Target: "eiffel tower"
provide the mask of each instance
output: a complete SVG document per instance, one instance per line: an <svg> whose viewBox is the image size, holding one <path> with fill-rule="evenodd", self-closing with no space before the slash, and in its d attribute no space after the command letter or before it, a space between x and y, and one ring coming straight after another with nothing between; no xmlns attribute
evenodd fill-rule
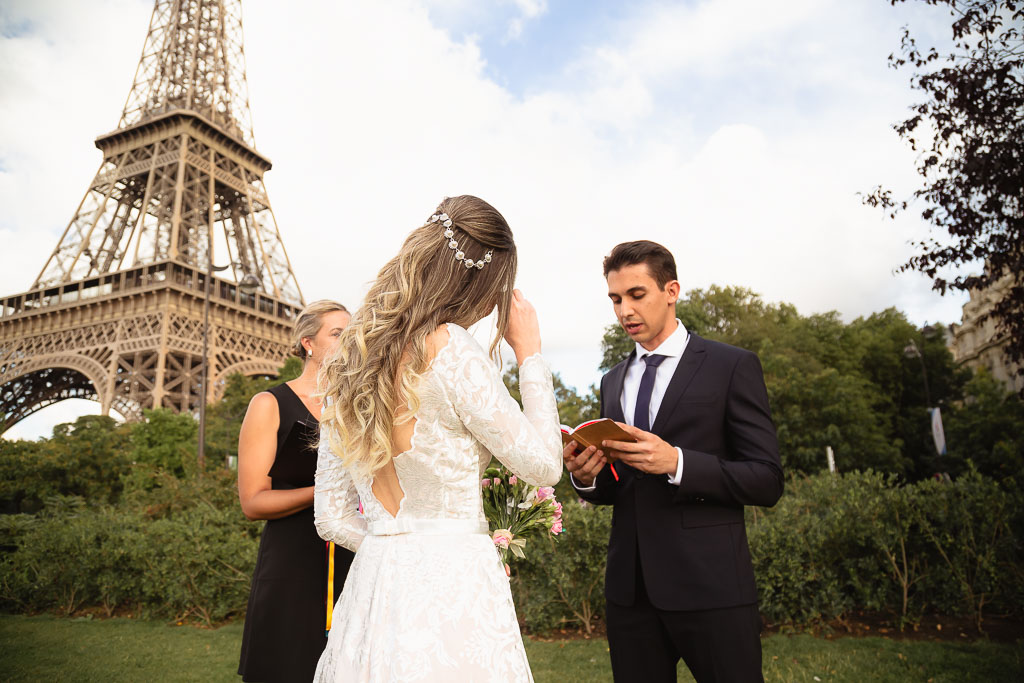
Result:
<svg viewBox="0 0 1024 683"><path fill-rule="evenodd" d="M156 0L142 54L118 127L94 141L103 154L101 166L51 256L28 291L0 299L0 397L6 429L41 408L72 397L99 401L104 415L113 409L129 420L142 419L142 409L158 407L194 412L201 402L217 400L228 374L274 374L285 360L292 323L304 302L282 241L262 179L272 162L255 149L247 94L240 0ZM209 314L209 353L204 355L204 312ZM204 357L209 359L207 387L202 384ZM232 277L209 277L216 269ZM218 257L229 264L214 268Z"/></svg>

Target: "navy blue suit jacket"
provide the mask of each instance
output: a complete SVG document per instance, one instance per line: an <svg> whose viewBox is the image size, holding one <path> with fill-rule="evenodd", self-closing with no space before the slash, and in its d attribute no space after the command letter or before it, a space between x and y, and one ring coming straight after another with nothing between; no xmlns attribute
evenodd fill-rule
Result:
<svg viewBox="0 0 1024 683"><path fill-rule="evenodd" d="M664 396L651 431L684 453L684 469L680 485L671 485L665 475L648 475L621 462L614 464L620 480L616 481L607 466L597 475L596 490L579 494L591 503L614 505L606 574L605 596L609 601L626 606L634 604L638 553L649 600L658 608L668 610L704 610L757 603L757 596L744 522L744 505L773 506L783 492L783 474L761 366L755 353L692 335ZM625 371L635 352L601 378L601 415L622 422L621 396Z"/></svg>

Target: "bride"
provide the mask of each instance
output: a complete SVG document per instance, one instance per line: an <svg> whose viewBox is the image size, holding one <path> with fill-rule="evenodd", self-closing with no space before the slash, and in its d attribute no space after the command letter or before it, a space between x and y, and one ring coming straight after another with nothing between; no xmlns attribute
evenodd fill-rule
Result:
<svg viewBox="0 0 1024 683"><path fill-rule="evenodd" d="M561 440L550 371L540 354L541 342L535 310L513 286L517 264L516 249L508 224L496 209L474 196L446 198L427 222L409 235L397 256L383 267L364 302L342 334L338 350L321 372L325 398L314 499L315 521L321 537L357 551L342 594L335 607L329 639L316 671L315 681L532 681L506 574L488 532L481 501L480 477L493 455L525 482L554 486L561 474ZM523 411L508 393L493 358L503 335L518 358ZM497 308L497 332L487 353L465 330Z"/></svg>

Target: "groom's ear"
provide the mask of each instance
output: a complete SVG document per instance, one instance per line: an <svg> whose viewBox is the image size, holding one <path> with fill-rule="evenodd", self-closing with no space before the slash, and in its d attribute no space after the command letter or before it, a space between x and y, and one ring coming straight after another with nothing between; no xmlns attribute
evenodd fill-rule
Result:
<svg viewBox="0 0 1024 683"><path fill-rule="evenodd" d="M670 298L677 301L681 290L681 286L677 280L672 280L667 282L663 290L668 294Z"/></svg>

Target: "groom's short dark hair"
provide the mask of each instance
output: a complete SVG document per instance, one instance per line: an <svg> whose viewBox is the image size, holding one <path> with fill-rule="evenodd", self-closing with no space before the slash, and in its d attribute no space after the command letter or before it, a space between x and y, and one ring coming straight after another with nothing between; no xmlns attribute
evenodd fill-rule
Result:
<svg viewBox="0 0 1024 683"><path fill-rule="evenodd" d="M655 242L644 240L640 240L620 244L614 247L610 254L603 261L604 275L607 279L609 273L630 265L646 264L653 278L660 289L664 289L667 283L677 279L676 265L672 254L663 246Z"/></svg>

